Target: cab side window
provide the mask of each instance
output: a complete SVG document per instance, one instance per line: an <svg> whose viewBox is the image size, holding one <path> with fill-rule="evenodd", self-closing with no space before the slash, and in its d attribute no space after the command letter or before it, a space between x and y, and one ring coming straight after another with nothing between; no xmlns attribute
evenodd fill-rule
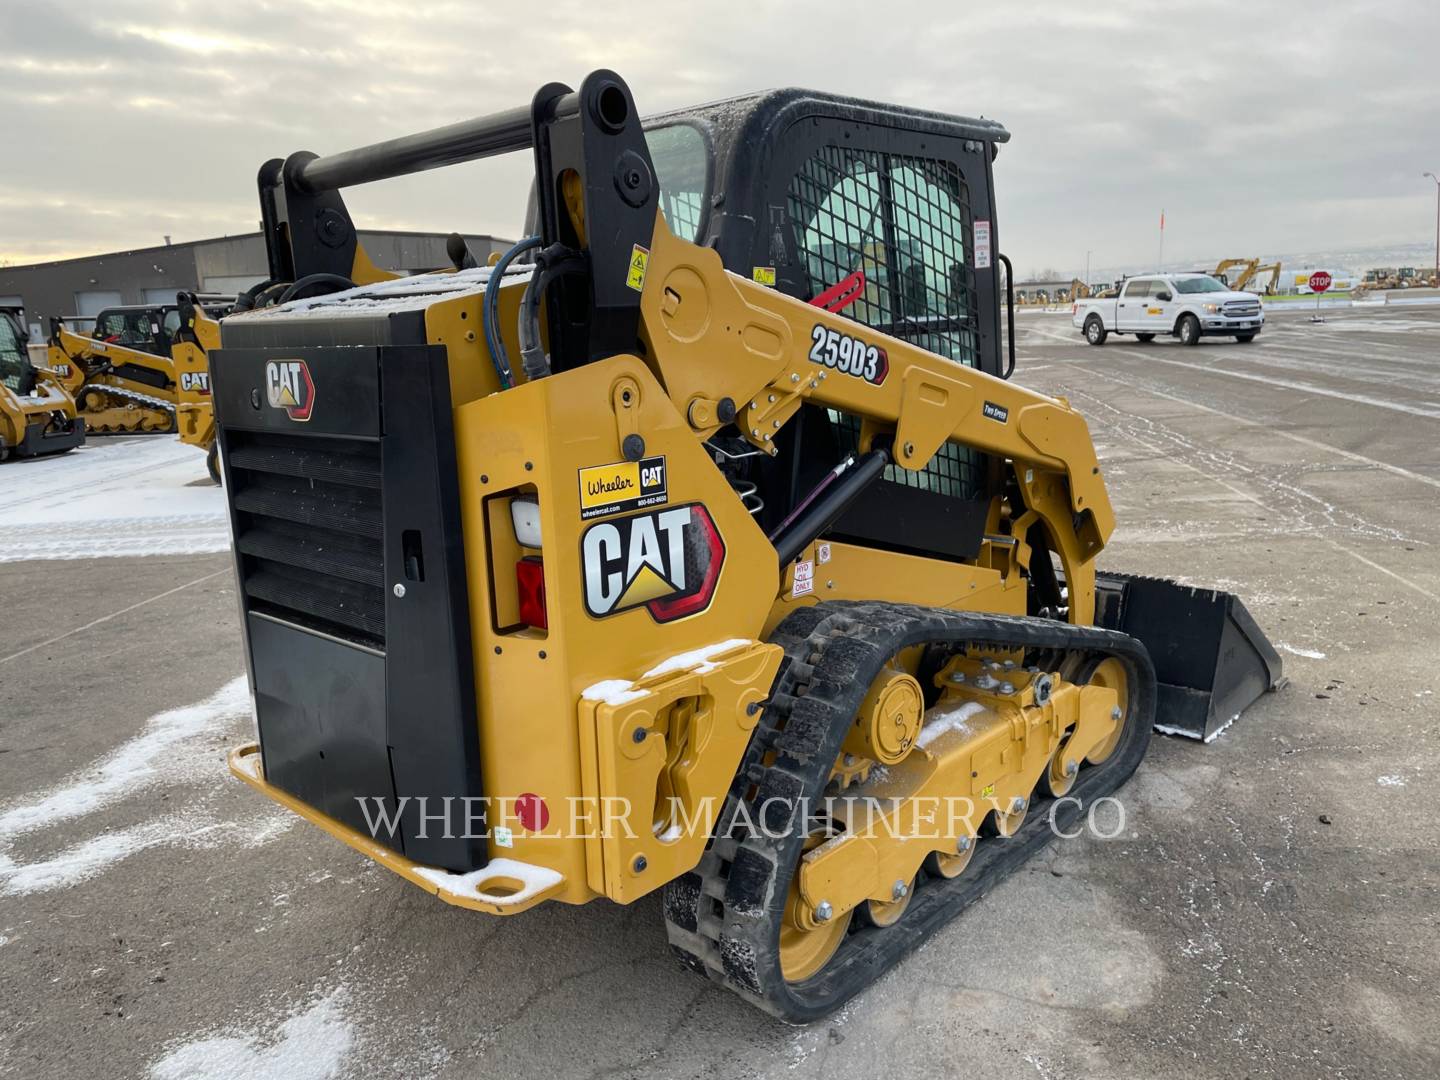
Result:
<svg viewBox="0 0 1440 1080"><path fill-rule="evenodd" d="M24 343L16 331L14 325L6 315L0 315L0 383L15 393L28 393L34 378Z"/></svg>
<svg viewBox="0 0 1440 1080"><path fill-rule="evenodd" d="M94 337L105 340L123 341L127 334L127 320L124 312L111 312L102 315L96 322L94 333Z"/></svg>
<svg viewBox="0 0 1440 1080"><path fill-rule="evenodd" d="M688 241L698 242L700 229L704 216L704 204L709 186L709 150L704 138L698 130L686 124L673 124L647 131L645 137L659 182L661 207L668 225L674 234Z"/></svg>
<svg viewBox="0 0 1440 1080"><path fill-rule="evenodd" d="M1142 299L1147 297L1156 283L1149 279L1141 279L1137 278L1127 282L1124 295L1128 299Z"/></svg>

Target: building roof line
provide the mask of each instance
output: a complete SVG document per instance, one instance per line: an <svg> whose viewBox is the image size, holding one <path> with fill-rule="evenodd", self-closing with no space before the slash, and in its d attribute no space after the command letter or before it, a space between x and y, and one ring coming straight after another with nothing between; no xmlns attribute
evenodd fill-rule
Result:
<svg viewBox="0 0 1440 1080"><path fill-rule="evenodd" d="M79 262L169 251L237 240L262 238L262 233L258 230L253 231L145 247L97 253L29 263L0 266L0 273L52 267ZM420 239L445 239L452 233L436 231L359 228L356 233L361 236L402 236ZM493 234L463 233L466 240L497 240Z"/></svg>

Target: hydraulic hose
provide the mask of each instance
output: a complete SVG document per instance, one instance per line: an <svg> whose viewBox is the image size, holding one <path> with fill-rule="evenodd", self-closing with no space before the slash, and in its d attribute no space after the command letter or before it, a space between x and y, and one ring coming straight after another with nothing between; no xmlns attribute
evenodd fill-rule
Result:
<svg viewBox="0 0 1440 1080"><path fill-rule="evenodd" d="M268 278L253 285L238 295L232 310L236 313L251 310L257 306L257 297L263 292L275 284L274 280Z"/></svg>
<svg viewBox="0 0 1440 1080"><path fill-rule="evenodd" d="M304 291L320 286L332 286L325 292L333 292L356 287L355 283L347 277L329 273L315 273L301 278L288 286L280 296L278 303L283 304L299 298Z"/></svg>
<svg viewBox="0 0 1440 1080"><path fill-rule="evenodd" d="M538 236L532 236L518 242L503 255L492 268L484 296L483 317L483 328L487 345L502 389L507 389L514 385L513 375L498 327L499 286L504 272L515 257L540 245L542 239Z"/></svg>
<svg viewBox="0 0 1440 1080"><path fill-rule="evenodd" d="M529 283L521 302L519 329L522 365L528 379L533 381L547 376L551 373L549 360L541 340L539 324L539 305L550 285L560 277L588 272L588 262L584 257L575 253L568 253L557 245L542 253L538 270ZM554 251L559 257L549 262L545 256Z"/></svg>

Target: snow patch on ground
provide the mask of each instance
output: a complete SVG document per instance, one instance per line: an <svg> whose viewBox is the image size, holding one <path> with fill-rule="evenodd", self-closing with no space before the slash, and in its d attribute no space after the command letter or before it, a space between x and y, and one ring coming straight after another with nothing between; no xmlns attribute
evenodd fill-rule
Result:
<svg viewBox="0 0 1440 1080"><path fill-rule="evenodd" d="M1153 725L1153 730L1163 735L1184 737L1193 739L1197 737L1193 730L1157 723ZM1239 719L1240 714L1236 713L1213 732L1203 738L1203 742L1207 744L1215 741Z"/></svg>
<svg viewBox="0 0 1440 1080"><path fill-rule="evenodd" d="M0 893L13 895L49 891L81 883L150 848L208 849L230 844L255 847L279 836L292 824L295 816L269 807L240 819L220 812L214 803L224 788L225 767L215 737L236 737L252 723L247 683L241 675L200 703L163 712L151 717L136 736L49 789L13 800L0 813ZM88 816L161 785L172 790L186 784L203 784L196 800L147 801L146 806L159 806L164 812L123 828L105 830L103 819L97 820L95 833L25 862L14 854L15 843L22 837Z"/></svg>
<svg viewBox="0 0 1440 1080"><path fill-rule="evenodd" d="M235 1031L198 1038L170 1049L150 1067L151 1080L328 1080L337 1074L356 1041L353 1023L347 1019L347 991L342 987L300 1012L293 1014L271 1032Z"/></svg>
<svg viewBox="0 0 1440 1080"><path fill-rule="evenodd" d="M232 720L252 714L246 677L238 676L204 701L157 714L148 721L140 734L44 795L23 801L0 814L0 841L32 830L88 814L162 779L181 779L176 773L193 765L193 756L177 753L180 744L202 738L228 727Z"/></svg>
<svg viewBox="0 0 1440 1080"><path fill-rule="evenodd" d="M1277 642L1277 647L1281 650L1300 657L1318 660L1326 659L1326 654L1320 651L1298 647L1282 642Z"/></svg>
<svg viewBox="0 0 1440 1080"><path fill-rule="evenodd" d="M68 454L4 465L0 471L0 562L219 552L229 549L229 529L223 491L209 482L203 453L171 436L98 437Z"/></svg>
<svg viewBox="0 0 1440 1080"><path fill-rule="evenodd" d="M1406 782L1404 778L1398 775L1384 775L1377 778L1377 782L1380 786L1397 787L1402 787L1406 786Z"/></svg>

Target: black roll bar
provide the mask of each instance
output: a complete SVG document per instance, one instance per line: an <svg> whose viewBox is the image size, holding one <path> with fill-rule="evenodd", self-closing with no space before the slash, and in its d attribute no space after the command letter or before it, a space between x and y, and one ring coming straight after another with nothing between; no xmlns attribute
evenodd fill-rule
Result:
<svg viewBox="0 0 1440 1080"><path fill-rule="evenodd" d="M522 106L310 160L292 169L291 180L299 190L312 195L531 148L533 144L532 107ZM573 114L578 108L578 96L572 93L557 102L557 115Z"/></svg>

